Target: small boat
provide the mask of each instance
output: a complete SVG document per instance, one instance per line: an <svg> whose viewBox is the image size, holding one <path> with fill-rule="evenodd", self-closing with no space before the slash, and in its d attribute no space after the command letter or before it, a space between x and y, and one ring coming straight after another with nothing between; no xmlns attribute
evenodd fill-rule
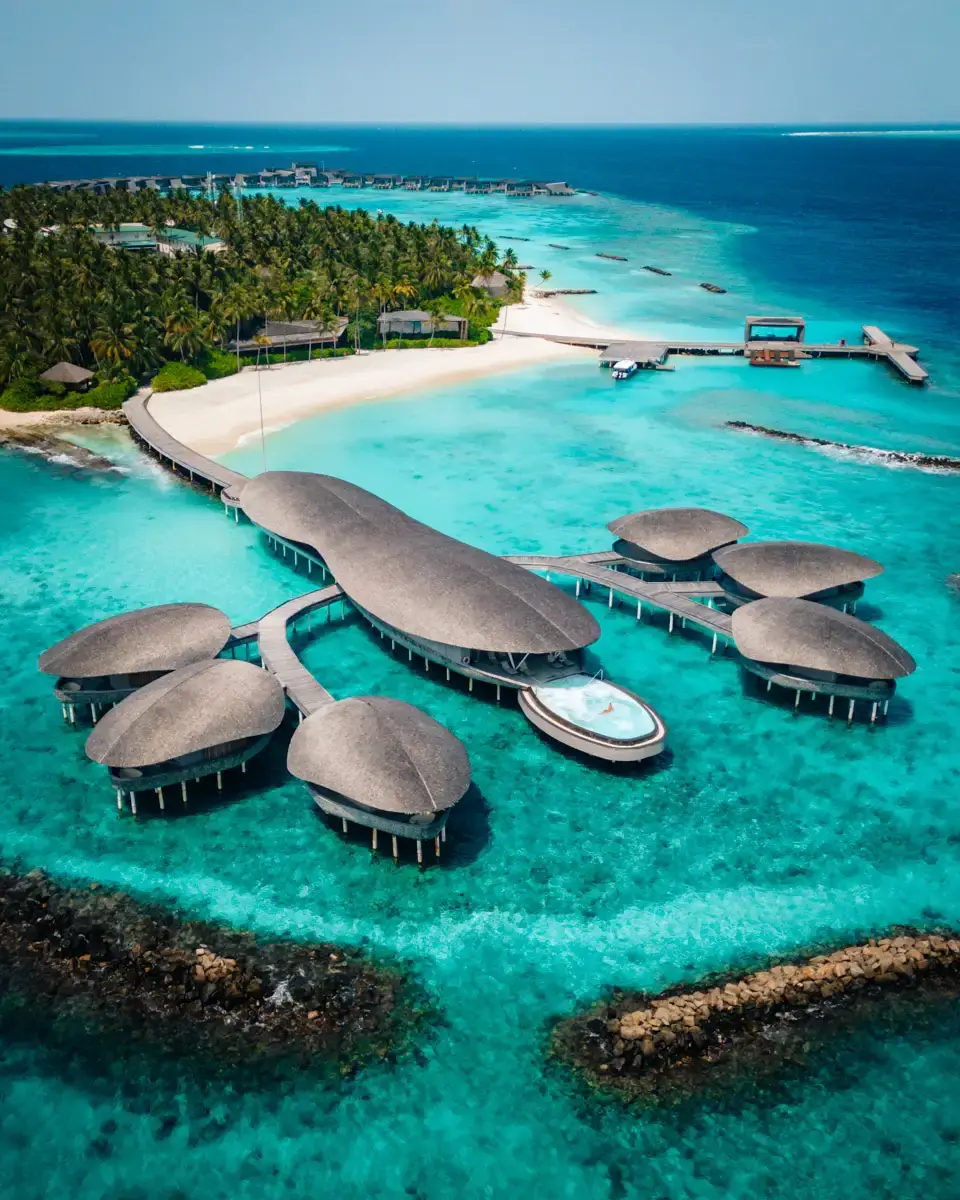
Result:
<svg viewBox="0 0 960 1200"><path fill-rule="evenodd" d="M699 285L702 289L715 294L726 294L727 289L721 287L712 283L704 282Z"/></svg>
<svg viewBox="0 0 960 1200"><path fill-rule="evenodd" d="M614 379L620 380L629 378L637 371L638 365L636 361L623 359L614 363L612 369L612 375Z"/></svg>

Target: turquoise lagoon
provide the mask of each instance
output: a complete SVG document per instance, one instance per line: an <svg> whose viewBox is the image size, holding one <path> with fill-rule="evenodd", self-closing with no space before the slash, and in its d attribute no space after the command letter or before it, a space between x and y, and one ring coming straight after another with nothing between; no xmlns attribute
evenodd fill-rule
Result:
<svg viewBox="0 0 960 1200"><path fill-rule="evenodd" d="M366 1196L640 1198L956 1196L960 1159L960 1021L952 1009L880 1035L868 1028L758 1091L662 1113L634 1113L590 1099L544 1059L546 1023L614 983L654 988L813 942L856 937L895 922L960 921L957 819L958 602L946 580L959 566L956 482L947 476L835 456L725 430L724 420L741 419L868 445L960 453L956 398L949 381L915 392L872 365L806 363L800 372L755 371L738 362L695 361L616 385L592 364L551 366L331 412L268 437L268 465L341 474L453 534L498 552L575 551L608 546L605 522L632 508L671 503L706 503L745 520L755 536L820 538L876 556L888 569L869 585L865 611L918 658L883 728L871 731L765 703L709 645L588 599L604 631L591 660L653 704L670 728L669 753L639 773L601 770L541 740L514 707L484 701L392 657L355 618L330 625L302 645L305 661L335 694L384 693L422 705L467 743L478 793L452 814L445 862L421 875L325 828L301 787L266 762L234 798L188 816L119 818L101 771L84 760L81 734L67 730L33 661L43 647L84 622L133 605L188 598L210 601L244 621L307 586L254 535L116 440L88 439L118 459L125 472L94 474L8 455L0 463L4 779L0 840L7 856L273 934L341 939L405 960L440 1014L414 1055L335 1087L307 1075L266 1088L128 1068L125 1047L104 1048L102 1068L22 1036L0 1042L0 1176L10 1197ZM804 297L757 293L737 271L736 240L749 232L600 197L575 207L479 209L463 198L437 197L437 215L535 239L516 248L565 287L607 279L589 311L600 320L731 332L749 308L809 309ZM665 291L623 265L589 260L599 247L678 270ZM819 310L822 336L854 336L860 315ZM699 276L736 283L736 296L712 298L695 287ZM227 456L239 469L257 470L259 445ZM583 245L570 264L543 242ZM427 199L389 196L409 216Z"/></svg>

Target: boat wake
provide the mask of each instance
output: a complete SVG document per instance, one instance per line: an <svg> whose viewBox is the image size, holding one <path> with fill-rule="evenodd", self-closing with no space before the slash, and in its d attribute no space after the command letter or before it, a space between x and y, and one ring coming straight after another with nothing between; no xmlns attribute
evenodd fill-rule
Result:
<svg viewBox="0 0 960 1200"><path fill-rule="evenodd" d="M823 452L834 458L847 458L893 468L910 467L934 473L960 472L960 457L881 449L867 446L838 442L752 424L742 421L726 421L725 426L729 428L795 443Z"/></svg>

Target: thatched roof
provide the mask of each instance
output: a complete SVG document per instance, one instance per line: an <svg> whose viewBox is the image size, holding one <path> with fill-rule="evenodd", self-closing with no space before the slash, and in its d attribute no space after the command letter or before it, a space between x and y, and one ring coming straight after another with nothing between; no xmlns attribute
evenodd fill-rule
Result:
<svg viewBox="0 0 960 1200"><path fill-rule="evenodd" d="M272 733L284 719L285 699L282 687L273 675L247 662L230 659L216 659L184 667L147 684L104 715L89 736L85 747L89 758L112 767L145 767L229 742Z"/></svg>
<svg viewBox="0 0 960 1200"><path fill-rule="evenodd" d="M830 589L860 582L880 574L883 569L880 564L857 553L823 544L800 541L767 541L738 544L717 550L713 557L718 566L738 584L759 596L806 597Z"/></svg>
<svg viewBox="0 0 960 1200"><path fill-rule="evenodd" d="M698 558L747 534L748 528L734 519L709 509L678 507L646 510L620 517L606 525L609 530L642 552L646 551L654 557L670 562L684 562Z"/></svg>
<svg viewBox="0 0 960 1200"><path fill-rule="evenodd" d="M768 598L743 605L732 614L732 631L737 648L744 657L766 663L786 664L811 670L826 671L867 679L893 679L911 674L917 667L912 656L885 633L853 616L816 602L800 599Z"/></svg>
<svg viewBox="0 0 960 1200"><path fill-rule="evenodd" d="M69 385L74 385L86 382L93 378L93 372L69 362L59 362L40 375L40 379L49 382L57 382Z"/></svg>
<svg viewBox="0 0 960 1200"><path fill-rule="evenodd" d="M466 751L457 738L425 713L402 701L364 695L321 706L298 727L290 742L287 765L292 775L362 805L385 812L410 814L442 812L457 803L470 785L470 766Z"/></svg>
<svg viewBox="0 0 960 1200"><path fill-rule="evenodd" d="M230 637L231 625L229 618L217 608L201 603L172 603L125 612L88 626L70 635L44 652L38 660L38 668L46 674L78 678L176 669L218 655Z"/></svg>
<svg viewBox="0 0 960 1200"><path fill-rule="evenodd" d="M539 653L576 649L597 640L600 630L593 616L566 592L518 566L442 534L355 485L325 475L284 471L263 473L244 484L239 503L253 522L281 537L310 545L324 559L342 588L357 605L397 630L455 647L522 653Z"/></svg>

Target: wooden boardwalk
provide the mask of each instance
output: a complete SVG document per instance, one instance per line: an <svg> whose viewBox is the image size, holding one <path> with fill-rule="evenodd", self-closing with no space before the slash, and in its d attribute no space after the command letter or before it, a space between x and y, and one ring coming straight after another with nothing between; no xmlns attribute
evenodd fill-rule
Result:
<svg viewBox="0 0 960 1200"><path fill-rule="evenodd" d="M609 607L613 606L614 598L619 596L637 602L637 620L642 618L645 603L653 610L668 613L671 634L678 617L684 629L688 623L712 636L714 652L721 638L726 645L732 641L731 616L700 601L705 600L709 602L724 595L722 588L715 581L643 581L632 575L614 569L616 564L626 561L613 551L556 557L541 555L505 556L508 560L531 570L544 572L549 581L551 573L562 574L576 579L578 596L581 582L597 585L607 590Z"/></svg>
<svg viewBox="0 0 960 1200"><path fill-rule="evenodd" d="M123 411L136 440L151 450L163 461L168 462L173 470L181 472L193 482L198 481L209 485L211 492L245 484L247 477L222 465L187 447L167 432L150 414L148 406L152 393L138 394L123 404Z"/></svg>
<svg viewBox="0 0 960 1200"><path fill-rule="evenodd" d="M305 618L309 630L312 613L322 609L327 609L327 619L330 620L330 606L344 599L344 593L336 584L291 599L268 613L258 622L257 637L261 661L264 667L277 677L287 696L305 717L334 698L303 665L291 644L288 635L288 628Z"/></svg>

